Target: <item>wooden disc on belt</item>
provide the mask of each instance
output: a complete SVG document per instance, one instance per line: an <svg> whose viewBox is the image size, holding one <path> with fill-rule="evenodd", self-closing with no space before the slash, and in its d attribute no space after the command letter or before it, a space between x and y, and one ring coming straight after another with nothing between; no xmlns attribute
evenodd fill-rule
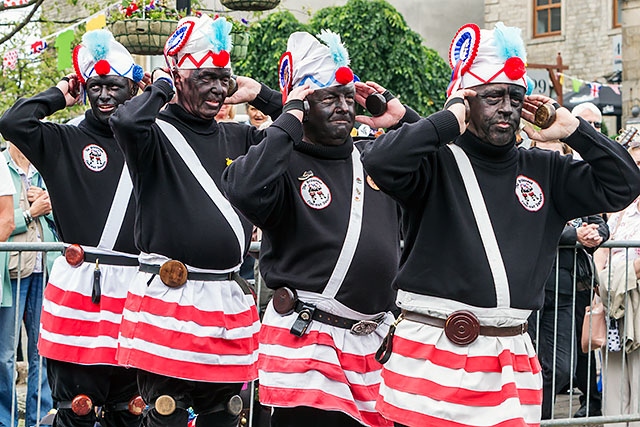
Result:
<svg viewBox="0 0 640 427"><path fill-rule="evenodd" d="M86 395L82 394L74 397L71 403L71 408L74 414L80 416L84 416L90 413L93 409L93 404L91 399Z"/></svg>
<svg viewBox="0 0 640 427"><path fill-rule="evenodd" d="M84 251L82 247L78 244L73 244L65 248L64 255L66 260L68 264L74 267L81 265L84 261Z"/></svg>
<svg viewBox="0 0 640 427"><path fill-rule="evenodd" d="M273 306L276 312L282 315L287 315L293 312L297 301L297 294L294 289L291 289L287 287L280 287L274 291L274 294L272 298L273 302Z"/></svg>
<svg viewBox="0 0 640 427"><path fill-rule="evenodd" d="M176 402L171 396L167 395L161 395L156 399L155 404L155 410L161 415L167 416L172 414L176 409Z"/></svg>
<svg viewBox="0 0 640 427"><path fill-rule="evenodd" d="M476 340L479 334L480 326L477 317L471 312L464 310L453 312L446 320L444 330L445 334L450 341L455 344L461 346L470 344Z"/></svg>
<svg viewBox="0 0 640 427"><path fill-rule="evenodd" d="M161 280L166 286L174 288L182 286L187 280L188 272L186 266L182 262L175 260L169 260L160 267L159 274Z"/></svg>
<svg viewBox="0 0 640 427"><path fill-rule="evenodd" d="M138 395L130 400L128 404L128 411L132 414L137 416L141 415L146 407L146 403L144 401L141 396Z"/></svg>

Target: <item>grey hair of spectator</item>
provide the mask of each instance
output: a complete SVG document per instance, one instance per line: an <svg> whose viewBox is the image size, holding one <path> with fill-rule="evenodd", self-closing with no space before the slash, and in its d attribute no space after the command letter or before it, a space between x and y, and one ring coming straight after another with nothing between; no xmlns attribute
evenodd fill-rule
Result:
<svg viewBox="0 0 640 427"><path fill-rule="evenodd" d="M577 105L573 108L571 112L574 116L578 116L583 112L588 110L597 115L599 121L602 121L602 114L599 108L594 104L590 102L584 102Z"/></svg>

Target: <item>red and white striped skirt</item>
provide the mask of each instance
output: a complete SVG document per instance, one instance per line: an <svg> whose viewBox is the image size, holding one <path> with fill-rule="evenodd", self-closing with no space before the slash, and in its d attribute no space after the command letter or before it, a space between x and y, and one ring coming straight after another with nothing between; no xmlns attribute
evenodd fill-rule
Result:
<svg viewBox="0 0 640 427"><path fill-rule="evenodd" d="M348 329L340 328L313 321L303 336L299 338L289 332L298 313L282 316L275 311L270 303L265 311L260 337L259 372L259 396L262 404L278 407L307 406L329 411L341 411L367 426L392 426L391 422L383 418L375 409L375 402L379 391L381 366L373 357L394 318L390 313L384 321L372 334L364 336L353 335Z"/></svg>
<svg viewBox="0 0 640 427"><path fill-rule="evenodd" d="M404 319L398 324L393 341L392 355L383 368L380 394L376 407L384 416L398 423L411 426L454 427L472 426L477 427L499 426L504 427L540 426L542 390L541 368L528 334L506 337L479 336L477 340L467 346L459 346L451 343L445 335L443 329Z"/></svg>
<svg viewBox="0 0 640 427"><path fill-rule="evenodd" d="M206 281L189 280L183 286L176 288L167 287L157 275L149 282L153 275L149 273L139 272L129 289L119 338L118 361L123 366L134 367L161 375L188 380L211 382L245 382L257 379L257 354L260 323L253 295L245 295L240 286L234 280Z"/></svg>
<svg viewBox="0 0 640 427"><path fill-rule="evenodd" d="M95 264L86 262L76 267L69 265L63 255L55 260L44 295L38 348L41 356L65 362L90 365L98 364L109 365L117 365L116 355L118 335L128 288L138 269L138 266L117 266L104 264L100 264L101 278L101 298L98 304L91 302Z"/></svg>

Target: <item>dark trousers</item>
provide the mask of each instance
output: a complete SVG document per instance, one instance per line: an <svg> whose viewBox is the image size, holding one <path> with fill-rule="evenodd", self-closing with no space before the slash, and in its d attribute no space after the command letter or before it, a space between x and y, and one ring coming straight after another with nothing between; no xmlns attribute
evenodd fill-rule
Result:
<svg viewBox="0 0 640 427"><path fill-rule="evenodd" d="M331 426L350 427L361 427L362 424L344 413L336 411L325 411L309 407L301 406L290 408L274 408L271 420L271 427L327 427Z"/></svg>
<svg viewBox="0 0 640 427"><path fill-rule="evenodd" d="M582 353L580 344L578 345L577 360L577 365L575 375L576 380L575 384L582 393L580 397L580 404L587 404L587 394L589 399L588 406L589 414L599 413L601 410L601 402L602 396L597 387L597 379L595 354L592 350L590 353ZM591 304L591 294L590 290L576 292L576 309L575 309L577 337L578 343L582 334L582 327L585 314L585 307Z"/></svg>
<svg viewBox="0 0 640 427"><path fill-rule="evenodd" d="M77 395L82 394L89 396L95 406L100 407L105 405L125 403L139 394L136 379L136 370L113 366L103 365L81 365L47 359L47 373L54 402L72 401ZM84 416L78 416L70 409L59 409L56 414L53 427L93 427L98 419L94 411ZM136 427L140 425L141 417L133 415L127 411L106 411L100 421L102 427Z"/></svg>
<svg viewBox="0 0 640 427"><path fill-rule="evenodd" d="M559 393L561 389L569 383L574 371L574 367L571 362L572 350L574 365L577 358L575 347L576 343L572 328L573 314L573 295L561 294L551 290L545 290L545 300L543 308L537 312L532 313L529 320L529 332L533 341L537 346L537 353L542 367L543 385L542 419L550 419L555 401L555 394ZM557 331L554 323L557 316Z"/></svg>
<svg viewBox="0 0 640 427"><path fill-rule="evenodd" d="M225 403L234 395L239 394L243 383L215 383L190 381L159 375L138 369L138 386L143 400L149 404L154 403L160 395L169 395L179 404L186 408L192 407L197 416L196 421L196 427L237 427L239 420L239 416L234 416L223 410L211 413L211 409ZM145 413L142 425L146 427L186 427L188 423L188 413L186 409L176 409L171 415L162 415L153 409Z"/></svg>

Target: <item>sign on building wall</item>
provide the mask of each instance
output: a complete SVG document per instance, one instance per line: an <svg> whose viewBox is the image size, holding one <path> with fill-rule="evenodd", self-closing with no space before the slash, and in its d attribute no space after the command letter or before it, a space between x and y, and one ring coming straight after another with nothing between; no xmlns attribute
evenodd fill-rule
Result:
<svg viewBox="0 0 640 427"><path fill-rule="evenodd" d="M547 96L551 96L552 84L550 80L548 71L545 69L528 69L527 74L534 82L533 94L541 94Z"/></svg>
<svg viewBox="0 0 640 427"><path fill-rule="evenodd" d="M623 35L619 34L612 37L613 59L613 67L614 71L622 71L622 36Z"/></svg>

